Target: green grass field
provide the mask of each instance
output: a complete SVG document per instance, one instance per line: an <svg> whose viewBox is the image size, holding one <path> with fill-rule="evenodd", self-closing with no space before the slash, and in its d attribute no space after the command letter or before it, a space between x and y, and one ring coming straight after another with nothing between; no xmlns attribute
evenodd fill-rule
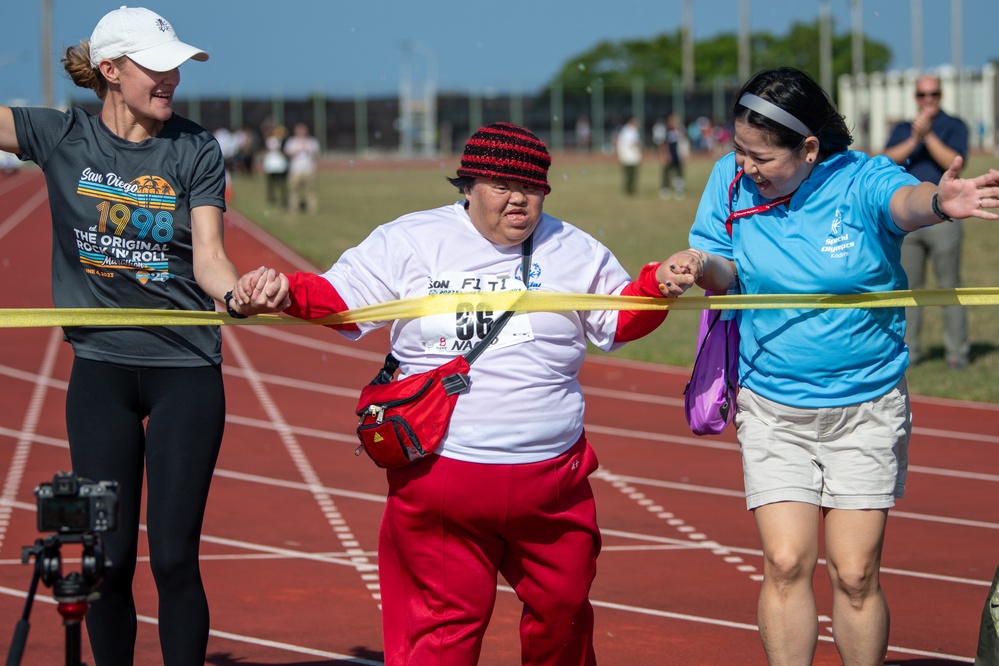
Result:
<svg viewBox="0 0 999 666"><path fill-rule="evenodd" d="M376 226L408 212L435 207L461 198L445 178L453 175L459 159L457 155L439 162L387 164L339 161L320 173L320 212L292 214L268 205L263 175L243 175L234 177L234 207L318 266L329 267L343 251L359 242ZM545 203L545 211L589 232L609 247L634 276L645 262L664 259L677 250L687 248L687 234L712 163L710 159L694 159L687 165L688 197L681 201L659 199L658 190L659 167L649 158L640 170L639 192L634 198L622 195L621 174L615 161L602 156L555 155L549 177L553 189ZM999 308L990 305L968 308L973 363L960 373L945 368L940 332L940 308L929 308L924 320L923 361L908 372L910 391L919 394L999 403ZM616 352L619 357L687 367L692 364L698 313L676 311L657 332ZM999 223L965 220L964 286L999 286ZM978 174L991 167L999 168L999 159L977 155L971 159L965 174Z"/></svg>

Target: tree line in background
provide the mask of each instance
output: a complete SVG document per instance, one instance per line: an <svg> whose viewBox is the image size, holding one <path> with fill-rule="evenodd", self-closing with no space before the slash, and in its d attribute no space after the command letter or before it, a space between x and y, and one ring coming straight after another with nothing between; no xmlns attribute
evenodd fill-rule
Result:
<svg viewBox="0 0 999 666"><path fill-rule="evenodd" d="M650 40L604 41L567 61L549 84L560 83L567 86L600 77L606 87L628 86L633 79L642 78L651 86L654 82L670 82L682 75L682 29L674 33L660 35ZM751 71L781 66L793 66L808 73L818 80L820 72L819 25L818 21L812 23L794 23L784 37L765 31L752 33L750 40ZM738 36L735 32L722 34L694 43L694 75L699 85L705 85L719 77L736 77L739 58ZM849 32L832 38L832 60L833 78L852 72L852 37ZM885 71L892 60L892 51L885 43L864 38L864 72Z"/></svg>

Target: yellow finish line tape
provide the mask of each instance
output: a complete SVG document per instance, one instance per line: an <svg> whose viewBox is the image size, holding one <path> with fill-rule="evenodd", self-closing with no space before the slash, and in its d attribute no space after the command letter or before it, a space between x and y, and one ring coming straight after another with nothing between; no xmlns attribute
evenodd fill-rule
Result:
<svg viewBox="0 0 999 666"><path fill-rule="evenodd" d="M0 328L99 326L152 326L345 324L406 319L464 311L494 311L539 312L606 310L658 310L692 311L705 310L873 308L958 305L971 306L999 304L999 287L932 290L905 290L844 295L814 294L699 296L684 296L673 300L651 297L628 297L591 294L571 294L535 291L467 292L411 298L358 308L310 322L279 315L261 315L235 320L222 312L131 309L0 309Z"/></svg>

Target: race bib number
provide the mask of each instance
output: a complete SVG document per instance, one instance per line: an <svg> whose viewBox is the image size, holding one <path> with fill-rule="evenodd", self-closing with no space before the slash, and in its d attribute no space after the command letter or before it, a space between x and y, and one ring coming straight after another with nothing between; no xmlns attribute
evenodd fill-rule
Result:
<svg viewBox="0 0 999 666"><path fill-rule="evenodd" d="M473 305L470 301L465 307L460 305L456 312L420 318L424 350L438 352L445 351L460 354L468 352L488 334L502 311L485 310L482 305ZM431 277L428 294L432 295L449 293L517 291L524 290L525 286L522 281L514 277L503 275L486 275L469 272L447 272ZM496 349L535 339L526 314L512 316L492 344Z"/></svg>

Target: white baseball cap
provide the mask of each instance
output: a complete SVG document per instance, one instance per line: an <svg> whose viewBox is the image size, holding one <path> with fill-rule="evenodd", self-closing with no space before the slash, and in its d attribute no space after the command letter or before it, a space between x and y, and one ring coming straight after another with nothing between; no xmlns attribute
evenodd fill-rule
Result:
<svg viewBox="0 0 999 666"><path fill-rule="evenodd" d="M123 7L104 15L93 31L89 43L91 64L96 68L102 60L127 56L139 65L156 72L166 72L176 68L188 59L206 61L210 57L206 52L180 41L169 22L148 9Z"/></svg>

